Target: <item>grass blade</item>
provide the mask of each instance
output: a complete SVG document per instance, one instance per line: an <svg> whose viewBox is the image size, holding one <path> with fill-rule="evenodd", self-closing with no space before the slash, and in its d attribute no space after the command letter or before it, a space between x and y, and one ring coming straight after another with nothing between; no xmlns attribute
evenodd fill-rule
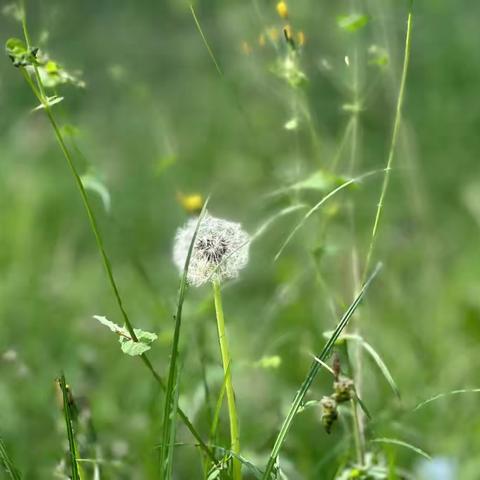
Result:
<svg viewBox="0 0 480 480"><path fill-rule="evenodd" d="M192 4L190 4L189 7L196 26L198 30L204 44L212 61L214 64L218 74L223 78L223 73L216 59L204 33L196 14Z"/></svg>
<svg viewBox="0 0 480 480"><path fill-rule="evenodd" d="M412 10L413 0L410 0L405 41L404 58L395 116L393 130L383 182L378 203L371 235L370 243L366 258L363 277L368 271L375 244L378 229L384 201L389 183L390 176L401 122L403 102L407 75L410 57L412 22Z"/></svg>
<svg viewBox="0 0 480 480"><path fill-rule="evenodd" d="M62 373L58 381L62 393L63 401L63 410L66 426L68 438L70 456L70 460L72 475L72 480L80 480L80 477L77 464L77 452L76 448L74 435L72 421L72 413L70 407L70 403L64 374Z"/></svg>
<svg viewBox="0 0 480 480"><path fill-rule="evenodd" d="M443 393L438 394L418 404L413 410L413 412L414 412L424 407L432 402L445 397L453 395L468 393L480 393L480 388L476 388L474 389L465 389L453 390L449 392Z"/></svg>
<svg viewBox="0 0 480 480"><path fill-rule="evenodd" d="M346 334L341 336L342 338L359 342L362 347L371 356L393 391L395 395L399 398L401 397L399 389L390 371L385 363L377 351L367 342L360 335L354 334Z"/></svg>
<svg viewBox="0 0 480 480"><path fill-rule="evenodd" d="M318 360L325 362L328 358L336 341L346 326L359 305L371 283L381 269L381 265L379 263L343 316L318 357L319 358L314 360L306 377L293 400L289 411L282 425L270 454L268 462L263 476L263 480L270 480L275 463L282 446L296 414L302 405L304 399L311 385L321 366Z"/></svg>
<svg viewBox="0 0 480 480"><path fill-rule="evenodd" d="M176 426L176 416L178 403L179 378L178 363L179 345L183 304L186 296L188 270L192 253L199 227L205 215L209 198L206 199L198 219L195 230L190 243L186 259L180 284L175 319L175 324L169 370L165 394L165 403L163 423L163 435L162 446L160 454L161 478L167 480L172 477L173 454L175 440Z"/></svg>
<svg viewBox="0 0 480 480"><path fill-rule="evenodd" d="M398 439L390 438L377 438L370 441L373 443L379 443L397 445L409 449L413 451L419 455L429 460L433 459L430 455L423 450L407 442Z"/></svg>
<svg viewBox="0 0 480 480"><path fill-rule="evenodd" d="M215 443L218 427L220 414L223 403L223 400L225 395L227 378L230 373L230 366L229 364L227 371L224 375L224 377L220 391L218 397L213 415L210 429L210 433L209 438L211 444Z"/></svg>
<svg viewBox="0 0 480 480"><path fill-rule="evenodd" d="M338 193L342 190L351 185L359 182L366 178L384 170L382 169L378 170L374 170L346 181L331 191L326 195L315 205L311 208L294 228L288 236L274 257L274 261L277 261L278 259L297 232L301 229L310 216L314 214L325 202Z"/></svg>
<svg viewBox="0 0 480 480"><path fill-rule="evenodd" d="M21 476L18 471L15 467L13 462L9 456L5 446L2 439L0 437L0 459L4 466L5 470L9 475L10 479L15 480L21 480Z"/></svg>
<svg viewBox="0 0 480 480"><path fill-rule="evenodd" d="M387 366L381 357L371 345L362 339L361 342L362 347L366 350L375 362L395 394L400 399L400 391L389 370Z"/></svg>

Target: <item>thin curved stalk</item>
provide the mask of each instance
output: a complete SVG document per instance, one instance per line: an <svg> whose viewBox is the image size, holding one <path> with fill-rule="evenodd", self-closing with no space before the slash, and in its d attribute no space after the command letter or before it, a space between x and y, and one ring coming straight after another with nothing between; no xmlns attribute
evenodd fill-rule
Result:
<svg viewBox="0 0 480 480"><path fill-rule="evenodd" d="M226 332L222 301L220 284L216 281L212 282L217 323L218 335L225 378L225 386L226 392L230 426L231 450L233 454L232 462L233 466L233 480L241 480L241 462L237 459L240 452L240 443L238 421L231 371L231 360Z"/></svg>
<svg viewBox="0 0 480 480"><path fill-rule="evenodd" d="M384 202L390 178L390 174L392 167L401 123L402 109L404 98L407 75L410 57L411 43L412 19L412 14L413 0L410 0L409 11L407 21L407 27L405 39L405 45L403 65L399 91L396 107L396 110L392 135L384 177L372 231L370 243L366 258L363 277L365 276L370 264L374 248Z"/></svg>
<svg viewBox="0 0 480 480"><path fill-rule="evenodd" d="M341 334L348 324L352 316L361 302L368 288L373 280L381 269L381 264L378 264L373 272L363 286L359 293L344 314L319 355L313 362L300 388L296 394L292 402L288 413L281 427L271 452L269 458L262 480L271 480L271 476L279 453L293 422L294 418L303 404L304 399L322 364L318 360L324 362L327 360L338 338Z"/></svg>
<svg viewBox="0 0 480 480"><path fill-rule="evenodd" d="M37 68L34 65L34 77L37 85L33 82L25 68L21 67L20 69L24 78L36 97L41 103L54 131L56 139L66 160L80 194L89 222L90 227L94 235L99 253L118 307L121 313L127 329L133 341L139 341L125 308L113 272L110 260L105 249L103 238L98 227L98 223L77 169L75 165L71 154L67 147L47 99L43 83ZM214 454L203 440L198 432L190 421L185 413L178 407L178 412L181 419L197 441L200 447L211 460L215 460ZM145 353L140 356L142 361L152 374L163 391L165 391L166 387L164 382L158 373L154 369L148 356ZM27 27L26 18L26 11L23 4L22 25L23 31L27 47L30 47L30 39Z"/></svg>

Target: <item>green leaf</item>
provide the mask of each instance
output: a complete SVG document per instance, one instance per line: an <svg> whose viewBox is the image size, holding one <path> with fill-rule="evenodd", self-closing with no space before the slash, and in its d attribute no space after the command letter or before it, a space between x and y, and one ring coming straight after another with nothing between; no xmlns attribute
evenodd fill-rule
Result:
<svg viewBox="0 0 480 480"><path fill-rule="evenodd" d="M53 95L55 96L46 97L46 102L45 100L46 106L43 102L32 110L33 111L37 111L43 109L47 106L47 107L51 107L59 103L64 100L64 97Z"/></svg>
<svg viewBox="0 0 480 480"><path fill-rule="evenodd" d="M351 14L347 15L341 15L337 17L337 25L342 29L349 32L354 32L364 27L368 23L369 19L368 15L358 14Z"/></svg>
<svg viewBox="0 0 480 480"><path fill-rule="evenodd" d="M109 320L104 316L94 315L93 318L100 322L100 323L108 328L113 332L118 334L122 334L126 331L125 330L124 328Z"/></svg>
<svg viewBox="0 0 480 480"><path fill-rule="evenodd" d="M94 318L119 336L119 341L123 352L131 356L136 356L141 355L150 349L152 343L159 337L154 333L135 328L134 331L138 341L134 341L131 337L129 331L124 327L122 327L102 316L94 315L93 318Z"/></svg>
<svg viewBox="0 0 480 480"><path fill-rule="evenodd" d="M390 372L388 368L383 360L376 350L359 335L355 334L342 334L337 341L337 345L339 345L346 341L354 341L359 342L362 347L372 358L377 365L379 369L384 376L390 386L397 397L400 398L400 393L399 389ZM331 331L327 331L323 333L323 337L327 338L331 335Z"/></svg>
<svg viewBox="0 0 480 480"><path fill-rule="evenodd" d="M369 61L367 62L371 65L375 65L379 67L385 67L389 62L389 57L388 53L386 49L377 45L371 45L368 49Z"/></svg>
<svg viewBox="0 0 480 480"><path fill-rule="evenodd" d="M395 394L400 399L400 391L389 370L385 363L379 354L375 351L373 347L362 338L361 341L361 345L369 354L375 362L388 383Z"/></svg>
<svg viewBox="0 0 480 480"><path fill-rule="evenodd" d="M277 355L272 355L274 356L263 356L259 361L255 362L255 366L260 368L267 369L273 368L274 369L278 368L281 365L282 361L281 357Z"/></svg>
<svg viewBox="0 0 480 480"><path fill-rule="evenodd" d="M305 179L292 185L290 188L294 190L311 190L326 191L332 187L332 186L340 184L347 180L346 178L334 175L322 170L319 170L311 175Z"/></svg>
<svg viewBox="0 0 480 480"><path fill-rule="evenodd" d="M135 328L134 331L139 341L134 341L130 338L124 336L120 336L119 341L121 345L121 350L125 353L131 356L136 356L141 355L147 351L151 349L151 344L159 337L154 333Z"/></svg>
<svg viewBox="0 0 480 480"><path fill-rule="evenodd" d="M17 38L9 38L7 41L5 46L7 54L12 61L15 67L24 67L30 65L37 65L38 63L36 56L39 48L33 47L28 48L25 43L21 40Z"/></svg>
<svg viewBox="0 0 480 480"><path fill-rule="evenodd" d="M87 173L80 178L85 189L89 190L98 194L100 198L107 213L110 213L111 205L111 197L109 191L105 185L97 176L92 173Z"/></svg>
<svg viewBox="0 0 480 480"><path fill-rule="evenodd" d="M370 441L373 443L380 443L396 445L404 447L409 449L429 460L433 459L430 455L423 450L411 444L401 440L392 438L376 438Z"/></svg>

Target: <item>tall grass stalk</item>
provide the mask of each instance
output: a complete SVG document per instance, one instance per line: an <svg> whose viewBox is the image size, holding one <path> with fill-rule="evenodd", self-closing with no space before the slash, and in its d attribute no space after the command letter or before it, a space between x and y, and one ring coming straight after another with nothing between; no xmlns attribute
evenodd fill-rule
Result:
<svg viewBox="0 0 480 480"><path fill-rule="evenodd" d="M103 238L100 232L94 211L93 210L70 151L67 147L59 127L48 100L42 80L37 67L34 64L34 72L35 84L34 82L24 67L20 67L23 76L32 91L41 104L54 131L56 139L67 163L79 191L89 222L90 227L94 235L99 253L117 304L123 318L126 327L133 341L137 342L138 338L124 306L113 272L110 260L105 249ZM210 459L214 460L215 458L211 450L206 444L185 413L178 406L178 412L180 417L197 441L200 447ZM141 359L144 364L152 374L160 386L164 392L166 387L164 382L160 375L156 372L148 356L145 353L141 355ZM22 25L25 41L29 49L31 44L27 26L25 5L22 2Z"/></svg>
<svg viewBox="0 0 480 480"><path fill-rule="evenodd" d="M65 420L68 439L69 446L70 460L71 470L72 476L72 480L81 480L79 469L77 463L77 449L73 429L71 412L68 393L64 374L62 373L59 379L58 378L58 383L62 393L63 405L63 411Z"/></svg>
<svg viewBox="0 0 480 480"><path fill-rule="evenodd" d="M187 278L189 265L198 230L206 211L208 200L207 198L198 219L195 231L190 243L180 284L175 319L175 324L170 361L169 371L165 395L165 404L163 422L163 439L160 452L160 458L161 478L165 480L171 478L173 470L173 453L175 441L176 423L176 416L178 403L179 383L179 369L178 365L179 347L183 305L185 298L187 287Z"/></svg>
<svg viewBox="0 0 480 480"><path fill-rule="evenodd" d="M371 283L381 269L381 264L378 264L352 303L345 312L334 331L328 340L318 357L320 362L315 358L300 388L296 394L292 402L289 410L277 436L268 461L262 480L271 480L271 476L281 448L291 427L295 417L303 403L305 397L318 372L321 367L321 363L327 360L338 338L346 327L362 300Z"/></svg>
<svg viewBox="0 0 480 480"><path fill-rule="evenodd" d="M411 43L412 21L413 0L410 0L407 21L407 26L405 38L404 57L400 84L396 107L393 130L391 140L385 172L372 230L370 242L366 258L363 274L364 279L368 271L374 249L385 198L390 178L390 173L392 168L402 116L402 108L404 99L406 82L410 57Z"/></svg>
<svg viewBox="0 0 480 480"><path fill-rule="evenodd" d="M238 420L231 371L231 360L227 336L226 332L220 285L217 281L212 281L219 342L225 378L225 386L229 416L231 448L233 456L232 460L233 474L233 480L241 480L241 463L238 458L240 451L240 441Z"/></svg>

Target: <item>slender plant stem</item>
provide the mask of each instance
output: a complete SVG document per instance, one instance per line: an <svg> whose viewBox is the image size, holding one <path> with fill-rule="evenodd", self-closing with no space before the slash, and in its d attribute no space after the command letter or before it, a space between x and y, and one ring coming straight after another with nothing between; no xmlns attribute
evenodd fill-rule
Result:
<svg viewBox="0 0 480 480"><path fill-rule="evenodd" d="M360 146L359 137L359 113L361 109L360 100L359 61L358 46L356 42L353 48L352 63L352 103L355 107L352 112L351 120L352 124L352 129L349 165L348 169L349 175L353 175L358 162ZM364 455L364 447L365 443L364 430L364 418L356 402L351 401L352 415L353 438L356 452L358 465L363 465L365 460ZM360 287L359 266L355 237L355 204L350 201L349 208L349 213L351 224L352 248L351 256L353 287L353 295L357 293ZM352 369L352 375L357 391L361 391L362 379L362 358L359 344L355 346L355 369ZM355 333L359 334L359 326L360 316L357 311L354 320L354 329ZM355 12L354 2L352 2L352 10Z"/></svg>
<svg viewBox="0 0 480 480"><path fill-rule="evenodd" d="M403 101L404 101L405 88L407 76L410 57L412 22L412 12L413 0L410 0L407 22L407 27L405 39L405 44L403 65L395 116L393 130L383 182L372 231L370 243L364 267L363 278L366 276L371 261L384 202L390 178L390 173L392 168L397 141L401 123Z"/></svg>
<svg viewBox="0 0 480 480"><path fill-rule="evenodd" d="M218 74L223 78L223 72L210 46L201 26L194 9L193 4L190 4L189 7L196 26L202 39L204 44L211 59L214 64Z"/></svg>
<svg viewBox="0 0 480 480"><path fill-rule="evenodd" d="M381 264L378 264L373 272L363 286L359 293L344 314L330 337L321 352L313 362L300 388L295 395L288 412L279 431L268 460L267 465L261 480L271 480L272 476L279 453L293 422L295 417L303 403L305 397L321 366L320 362L326 362L338 338L343 331L362 300L368 288L373 280L381 269Z"/></svg>
<svg viewBox="0 0 480 480"><path fill-rule="evenodd" d="M165 403L163 425L163 439L160 454L160 458L161 478L166 480L172 478L173 466L173 455L175 443L176 427L176 414L178 410L178 401L180 368L178 359L183 306L187 289L187 280L188 270L193 249L200 224L204 217L208 200L207 198L198 219L194 233L191 240L185 262L178 295L177 307L171 353L169 371L165 394Z"/></svg>
<svg viewBox="0 0 480 480"><path fill-rule="evenodd" d="M364 465L364 460L365 462L364 456L363 439L361 438L360 421L358 408L357 403L353 398L351 401L351 405L353 417L353 423L354 429L353 427L355 442L355 447L358 465Z"/></svg>
<svg viewBox="0 0 480 480"><path fill-rule="evenodd" d="M137 342L138 338L124 306L112 269L110 261L105 249L103 238L98 227L97 221L81 179L70 152L67 147L49 104L41 77L36 66L34 66L36 85L32 80L25 68L21 67L22 74L34 94L41 103L44 109L54 131L56 139L66 160L79 191L89 221L90 227L94 235L98 249L118 306L120 310L127 329L133 341ZM181 408L177 406L179 416L197 441L200 447L211 460L215 462L215 457L212 451L202 439L200 435ZM142 361L152 374L163 391L165 391L166 387L164 382L160 376L155 370L148 357L145 353L140 356ZM22 20L22 26L26 43L29 48L30 45L30 38L28 32L26 21L26 12L25 7L22 2L23 9Z"/></svg>
<svg viewBox="0 0 480 480"><path fill-rule="evenodd" d="M233 466L233 480L241 480L241 463L237 457L240 453L240 443L238 421L230 364L231 366L231 360L226 333L220 286L217 281L213 281L213 290L219 341L225 378L225 385L230 425L231 450L234 455L232 460Z"/></svg>

